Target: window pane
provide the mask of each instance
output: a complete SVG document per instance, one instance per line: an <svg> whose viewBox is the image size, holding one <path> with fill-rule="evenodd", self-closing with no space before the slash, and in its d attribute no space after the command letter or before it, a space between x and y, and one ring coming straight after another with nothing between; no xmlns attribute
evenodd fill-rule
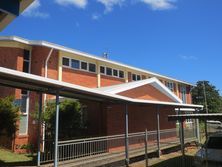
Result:
<svg viewBox="0 0 222 167"><path fill-rule="evenodd" d="M141 80L141 76L139 75L137 75L137 80Z"/></svg>
<svg viewBox="0 0 222 167"><path fill-rule="evenodd" d="M118 70L114 69L113 70L113 76L118 76Z"/></svg>
<svg viewBox="0 0 222 167"><path fill-rule="evenodd" d="M22 95L22 97L21 101L22 99L21 104L21 112L23 113L27 113L27 100L28 96L26 95Z"/></svg>
<svg viewBox="0 0 222 167"><path fill-rule="evenodd" d="M81 69L86 70L87 70L87 68L88 64L85 62L81 62Z"/></svg>
<svg viewBox="0 0 222 167"><path fill-rule="evenodd" d="M69 66L69 58L64 58L63 56L62 64L65 66Z"/></svg>
<svg viewBox="0 0 222 167"><path fill-rule="evenodd" d="M19 134L26 134L27 130L27 115L21 115L20 119L19 122L20 120L19 127Z"/></svg>
<svg viewBox="0 0 222 167"><path fill-rule="evenodd" d="M81 68L80 67L80 61L78 60L72 59L71 62L71 67L77 69Z"/></svg>
<svg viewBox="0 0 222 167"><path fill-rule="evenodd" d="M100 73L105 74L105 67L101 66L100 67Z"/></svg>
<svg viewBox="0 0 222 167"><path fill-rule="evenodd" d="M132 74L132 80L135 81L136 81L136 74Z"/></svg>
<svg viewBox="0 0 222 167"><path fill-rule="evenodd" d="M120 78L124 78L124 72L120 70L119 72L119 76Z"/></svg>
<svg viewBox="0 0 222 167"><path fill-rule="evenodd" d="M30 51L28 50L24 50L24 60L25 60L29 61L30 59Z"/></svg>
<svg viewBox="0 0 222 167"><path fill-rule="evenodd" d="M92 72L96 72L96 65L91 63L89 63L89 71Z"/></svg>
<svg viewBox="0 0 222 167"><path fill-rule="evenodd" d="M112 68L107 67L106 70L106 74L112 76Z"/></svg>
<svg viewBox="0 0 222 167"><path fill-rule="evenodd" d="M23 72L28 73L29 73L29 62L25 61L23 63Z"/></svg>

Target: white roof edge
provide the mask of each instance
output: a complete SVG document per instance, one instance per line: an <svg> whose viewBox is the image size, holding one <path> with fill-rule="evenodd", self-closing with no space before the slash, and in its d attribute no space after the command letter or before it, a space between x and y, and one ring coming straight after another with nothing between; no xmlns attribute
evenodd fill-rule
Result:
<svg viewBox="0 0 222 167"><path fill-rule="evenodd" d="M30 40L26 39L16 36L0 36L0 41L6 40L10 40L19 42L31 45L38 45L52 48L68 52L76 54L90 58L99 60L105 62L110 63L121 66L123 67L132 69L138 71L146 73L159 77L177 82L192 86L196 86L194 84L184 81L172 78L173 77L169 77L156 73L146 70L135 67L121 63L114 61L105 59L101 57L101 58L95 55L90 54L85 52L80 51L70 48L60 45L52 43L45 41Z"/></svg>
<svg viewBox="0 0 222 167"><path fill-rule="evenodd" d="M17 77L21 79L25 79L34 82L40 82L41 84L45 84L49 85L47 87L50 85L57 86L64 88L67 88L80 91L87 93L91 93L95 95L99 95L104 96L108 98L112 98L118 100L122 100L126 102L136 103L145 104L150 104L169 105L181 107L188 107L199 108L203 108L203 106L201 105L187 104L171 102L154 101L150 100L146 100L134 99L118 95L107 93L97 90L90 88L85 87L77 85L52 79L51 79L36 75L27 73L2 67L0 67L0 76L5 76Z"/></svg>

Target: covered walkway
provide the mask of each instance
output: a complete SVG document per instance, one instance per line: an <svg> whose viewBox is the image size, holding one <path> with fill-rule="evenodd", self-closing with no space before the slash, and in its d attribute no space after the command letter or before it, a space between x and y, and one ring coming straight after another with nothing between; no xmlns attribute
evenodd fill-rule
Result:
<svg viewBox="0 0 222 167"><path fill-rule="evenodd" d="M59 96L74 98L81 99L85 99L93 101L109 102L115 104L124 104L125 108L123 112L125 113L125 132L124 136L125 154L124 152L125 157L125 161L127 166L129 165L129 144L128 121L128 104L150 105L154 105L158 106L157 109L157 137L159 142L160 138L159 117L158 109L162 106L172 106L176 108L187 108L200 109L203 107L199 105L187 104L172 102L167 102L147 100L134 99L119 95L107 93L102 91L71 84L67 83L34 75L21 72L0 67L0 85L10 87L22 89L32 91L39 92L39 118L41 118L42 108L42 93L52 94L56 96L56 119L55 125L54 156L54 166L57 167L58 165L58 159L59 155L58 150L59 145L58 141L59 109ZM40 166L40 138L39 136L38 153L38 166ZM38 134L40 137L40 122L39 120L38 128ZM160 151L160 146L156 146L159 148Z"/></svg>

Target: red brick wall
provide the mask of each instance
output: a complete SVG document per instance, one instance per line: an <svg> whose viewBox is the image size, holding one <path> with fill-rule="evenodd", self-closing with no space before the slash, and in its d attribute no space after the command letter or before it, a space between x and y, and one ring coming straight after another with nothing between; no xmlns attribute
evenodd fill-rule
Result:
<svg viewBox="0 0 222 167"><path fill-rule="evenodd" d="M78 70L71 69L67 68L63 68L62 76L62 80L65 82L69 82L70 83L79 85L92 88L96 88L97 86L97 74L93 73L86 72Z"/></svg>
<svg viewBox="0 0 222 167"><path fill-rule="evenodd" d="M129 133L138 132L142 132L146 129L150 131L151 130L155 130L157 129L156 110L156 106L154 105L130 105L128 106L129 120ZM106 110L107 116L107 135L110 135L121 134L125 133L125 110L123 105L109 105L108 109ZM167 129L176 128L176 126L175 122L168 122L168 115L176 113L174 111L174 107L161 107L160 110L160 129Z"/></svg>
<svg viewBox="0 0 222 167"><path fill-rule="evenodd" d="M119 93L119 95L130 97L136 99L152 100L159 101L173 102L173 100L168 97L152 86L148 85L145 85L143 86L129 90Z"/></svg>
<svg viewBox="0 0 222 167"><path fill-rule="evenodd" d="M46 47L37 46L33 46L32 51L31 69L31 73L37 75L41 76L45 76L45 63L48 55L51 49ZM58 52L57 50L53 50L53 51L48 62L48 78L54 79L58 79Z"/></svg>
<svg viewBox="0 0 222 167"><path fill-rule="evenodd" d="M101 87L114 85L118 84L125 83L125 80L123 79L113 77L102 75L101 76Z"/></svg>

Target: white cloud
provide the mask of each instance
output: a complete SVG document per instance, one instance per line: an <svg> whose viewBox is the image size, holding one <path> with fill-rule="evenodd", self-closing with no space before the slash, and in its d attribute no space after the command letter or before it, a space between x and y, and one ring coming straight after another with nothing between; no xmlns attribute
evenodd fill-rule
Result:
<svg viewBox="0 0 222 167"><path fill-rule="evenodd" d="M93 15L92 13L92 18L93 20L97 20L102 16L96 13L95 13Z"/></svg>
<svg viewBox="0 0 222 167"><path fill-rule="evenodd" d="M175 4L174 3L178 0L139 0L142 2L148 5L154 10L166 10L175 8Z"/></svg>
<svg viewBox="0 0 222 167"><path fill-rule="evenodd" d="M125 0L97 0L97 2L102 3L105 7L105 13L107 13L112 11L114 6L116 5L121 6L122 4Z"/></svg>
<svg viewBox="0 0 222 167"><path fill-rule="evenodd" d="M199 58L195 56L190 56L180 55L180 58L184 60L197 60Z"/></svg>
<svg viewBox="0 0 222 167"><path fill-rule="evenodd" d="M67 6L72 5L79 8L83 9L87 6L88 2L88 0L56 0L54 1L60 5Z"/></svg>
<svg viewBox="0 0 222 167"><path fill-rule="evenodd" d="M48 18L49 16L49 14L47 13L42 12L38 9L41 7L41 4L39 0L35 0L23 13L22 15L28 17L33 17Z"/></svg>

